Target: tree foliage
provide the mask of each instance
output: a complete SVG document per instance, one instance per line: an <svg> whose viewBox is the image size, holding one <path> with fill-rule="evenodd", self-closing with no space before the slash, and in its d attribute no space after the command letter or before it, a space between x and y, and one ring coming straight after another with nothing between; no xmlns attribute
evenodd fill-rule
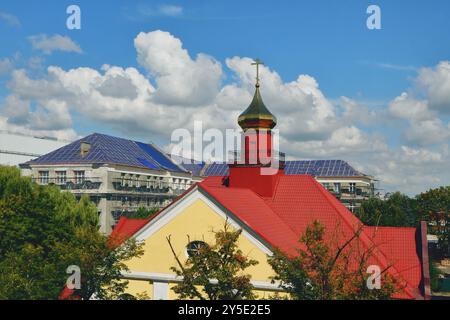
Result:
<svg viewBox="0 0 450 320"><path fill-rule="evenodd" d="M432 189L424 193L422 193L415 198L416 202L416 208L419 220L424 220L429 222L429 228L428 232L437 236L439 240L437 256L440 258L450 258L450 186L442 187L436 189Z"/></svg>
<svg viewBox="0 0 450 320"><path fill-rule="evenodd" d="M121 270L127 270L123 262L132 257L142 254L141 247L133 241L127 241L119 248L115 248L108 237L98 232L98 214L95 205L84 195L78 202L71 193L61 192L56 186L41 186L34 183L29 178L21 177L19 169L10 167L0 167L0 271L0 299L57 299L69 276L66 272L67 266L74 265L80 266L82 285L76 294L85 299L89 298L95 293L98 298L117 298L123 293L126 282L119 279Z"/></svg>
<svg viewBox="0 0 450 320"><path fill-rule="evenodd" d="M289 256L278 250L268 260L275 273L272 282L278 282L283 289L288 292L291 299L307 300L362 299L389 299L396 290L393 278L386 273L387 270L382 270L381 279L382 285L380 289L368 289L367 280L370 275L366 272L368 265L368 260L373 252L373 248L369 248L365 251L355 250L356 246L352 246L353 242L359 237L360 231L355 232L353 236L340 245L335 244L325 241L325 227L318 221L314 221L306 230L305 234L300 238L300 248L295 256Z"/></svg>
<svg viewBox="0 0 450 320"><path fill-rule="evenodd" d="M360 209L356 214L364 224L371 226L388 226L411 227L418 227L421 221L427 221L429 227L427 233L437 235L439 239L439 244L436 258L450 257L450 247L449 243L450 229L450 186L428 190L412 198L398 192L394 193L386 200L382 200L377 198L373 198L363 202Z"/></svg>
<svg viewBox="0 0 450 320"><path fill-rule="evenodd" d="M228 300L251 299L255 298L253 291L253 286L250 282L252 276L242 273L245 269L258 263L257 261L248 258L238 247L238 240L243 230L232 230L232 227L226 222L223 229L214 233L215 237L215 243L201 246L195 254L190 255L184 265L176 254L169 236L167 240L179 266L171 269L184 280L173 288L174 292L178 294L181 299L220 300Z"/></svg>
<svg viewBox="0 0 450 320"><path fill-rule="evenodd" d="M417 222L417 214L415 210L415 205L413 200L406 195L396 192L391 195L387 200L382 200L378 198L371 198L363 202L362 203L360 208L356 214L364 224L372 226L415 226Z"/></svg>
<svg viewBox="0 0 450 320"><path fill-rule="evenodd" d="M151 208L139 207L137 211L135 212L126 214L126 217L130 219L146 219L151 217L157 213L160 210L156 208Z"/></svg>

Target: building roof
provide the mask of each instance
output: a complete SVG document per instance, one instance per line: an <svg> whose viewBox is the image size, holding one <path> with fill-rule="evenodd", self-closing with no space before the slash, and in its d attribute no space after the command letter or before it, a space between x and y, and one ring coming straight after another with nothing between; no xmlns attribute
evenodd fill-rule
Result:
<svg viewBox="0 0 450 320"><path fill-rule="evenodd" d="M206 163L201 161L190 159L176 155L167 154L167 156L176 161L176 163L180 165L182 167L187 171L191 172L193 176L201 176L201 170L205 167Z"/></svg>
<svg viewBox="0 0 450 320"><path fill-rule="evenodd" d="M308 175L281 175L278 179L274 193L272 197L262 197L252 190L247 188L228 187L223 184L223 177L209 177L197 184L199 190L224 209L236 217L263 240L274 248L278 248L289 254L296 254L296 249L300 247L298 240L310 224L315 220L319 220L326 228L328 237L339 225L338 241L342 243L350 238L362 227L362 223L333 196L318 183L315 179ZM358 238L358 247L373 250L373 255L369 263L379 265L381 270L386 269L404 285L403 291L395 297L408 299L421 298L420 288L422 279L422 266L416 239L416 228L381 228L363 227ZM127 220L118 230L114 230L113 234L121 233L127 236L132 236L137 230L132 226L124 227L127 223L136 224ZM149 222L142 222L142 226Z"/></svg>
<svg viewBox="0 0 450 320"><path fill-rule="evenodd" d="M348 163L342 160L295 160L293 161L286 161L284 170L286 175L294 175L307 174L316 177L357 177L366 176L365 174L355 169ZM229 174L229 169L227 163L212 163L205 166L205 169L200 173L204 176L225 176Z"/></svg>
<svg viewBox="0 0 450 320"><path fill-rule="evenodd" d="M162 151L152 144L125 139L97 133L94 133L35 159L27 162L21 165L40 165L73 164L101 164L105 163L110 164L114 164L158 170L165 170L177 172L186 172L185 169L177 165ZM90 148L85 157L81 155L80 149L83 142L89 144Z"/></svg>

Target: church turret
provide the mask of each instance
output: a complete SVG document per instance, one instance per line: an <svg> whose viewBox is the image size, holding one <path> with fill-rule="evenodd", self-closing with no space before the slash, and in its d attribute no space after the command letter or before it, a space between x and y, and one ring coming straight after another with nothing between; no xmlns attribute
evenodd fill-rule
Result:
<svg viewBox="0 0 450 320"><path fill-rule="evenodd" d="M252 63L257 66L257 73L254 96L248 108L239 116L238 121L239 126L245 131L249 129L269 130L275 127L277 121L275 116L268 110L263 101L260 93L259 86L260 88L259 79L259 64L263 63L258 59L256 59L255 63Z"/></svg>
<svg viewBox="0 0 450 320"><path fill-rule="evenodd" d="M276 126L277 120L275 116L271 113L265 105L261 96L259 78L259 65L263 63L257 58L253 64L256 65L256 80L254 96L250 104L244 112L239 116L238 121L239 126L243 129L243 144L241 150L241 156L236 158L234 163L229 166L230 170L230 175L228 178L228 183L230 187L244 187L252 189L262 196L271 196L273 192L278 176L283 173L284 165L284 159L279 159L279 154L274 160L272 129Z"/></svg>

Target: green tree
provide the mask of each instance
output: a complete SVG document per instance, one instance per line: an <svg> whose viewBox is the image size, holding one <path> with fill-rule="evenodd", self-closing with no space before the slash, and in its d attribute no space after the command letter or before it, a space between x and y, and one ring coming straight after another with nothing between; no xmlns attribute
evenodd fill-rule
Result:
<svg viewBox="0 0 450 320"><path fill-rule="evenodd" d="M176 275L183 278L182 282L178 284L173 288L174 292L178 294L181 299L220 300L230 300L251 299L255 298L253 291L254 287L250 282L252 276L243 274L243 271L249 267L257 264L258 262L245 256L239 248L237 243L242 231L241 229L233 230L226 221L223 229L215 233L215 244L207 244L199 247L195 254L190 255L184 265L180 260L173 247L169 236L167 240L179 267L172 268Z"/></svg>
<svg viewBox="0 0 450 320"><path fill-rule="evenodd" d="M356 250L352 243L360 236L360 230L356 231L352 237L340 245L325 241L325 227L318 221L314 221L306 230L305 234L300 238L300 246L295 256L289 256L278 250L267 260L275 272L272 282L278 282L281 288L288 292L291 299L300 300L369 299L389 299L395 291L394 280L386 273L387 269L382 271L381 280L381 289L369 289L366 284L369 274L366 273L368 260L372 253L374 248L370 248L363 252ZM329 239L335 239L334 235Z"/></svg>
<svg viewBox="0 0 450 320"><path fill-rule="evenodd" d="M399 192L395 192L386 200L382 200L378 198L371 198L363 202L356 214L359 219L365 224L371 226L416 226L417 222L417 214L415 210L415 200Z"/></svg>
<svg viewBox="0 0 450 320"><path fill-rule="evenodd" d="M156 214L159 210L160 209L155 208L151 208L139 207L137 211L132 213L126 214L126 217L132 219L147 219L151 217Z"/></svg>
<svg viewBox="0 0 450 320"><path fill-rule="evenodd" d="M126 281L120 281L120 270L127 270L123 262L132 257L142 254L141 246L131 240L125 240L124 245L117 248L117 243L98 231L98 214L95 206L86 195L77 201L71 193L61 192L56 186L39 186L26 177L21 177L19 169L10 167L0 167L0 271L0 299L57 299L69 276L66 272L67 266L76 265L81 269L82 288L75 293L86 300L94 293L100 298L119 298L126 285Z"/></svg>
<svg viewBox="0 0 450 320"><path fill-rule="evenodd" d="M450 186L448 186L429 190L416 196L416 201L417 221L423 220L429 222L429 228L428 233L438 236L439 242L437 256L438 259L450 257Z"/></svg>

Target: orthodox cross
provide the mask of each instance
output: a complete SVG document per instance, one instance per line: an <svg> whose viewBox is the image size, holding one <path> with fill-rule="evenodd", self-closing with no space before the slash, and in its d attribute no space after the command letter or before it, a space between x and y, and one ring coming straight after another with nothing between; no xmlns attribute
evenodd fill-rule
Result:
<svg viewBox="0 0 450 320"><path fill-rule="evenodd" d="M259 66L260 64L264 65L264 64L260 59L256 58L252 64L252 65L256 65L256 86L259 87Z"/></svg>

